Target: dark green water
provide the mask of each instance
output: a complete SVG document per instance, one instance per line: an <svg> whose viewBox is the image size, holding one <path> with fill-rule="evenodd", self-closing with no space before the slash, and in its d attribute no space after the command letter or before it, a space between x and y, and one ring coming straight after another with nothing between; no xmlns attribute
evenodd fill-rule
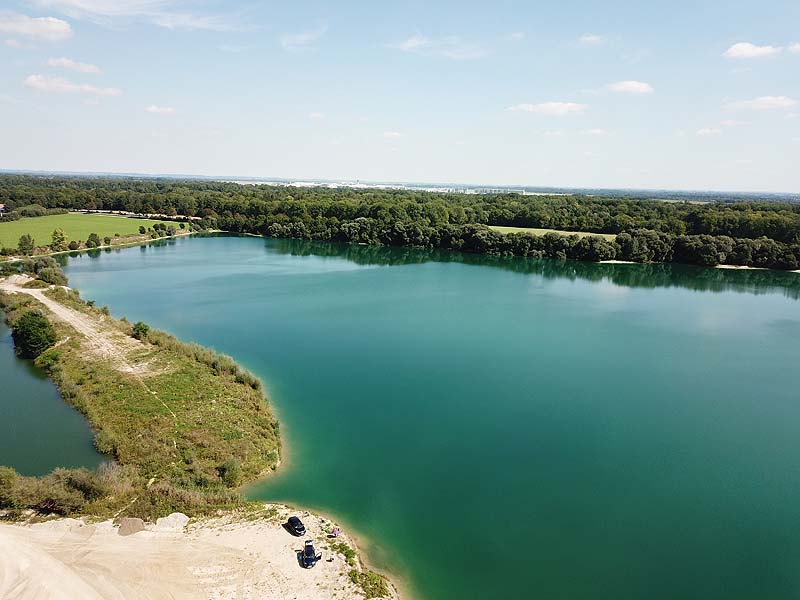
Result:
<svg viewBox="0 0 800 600"><path fill-rule="evenodd" d="M96 467L103 459L94 449L91 429L83 417L63 401L54 385L41 370L35 367L31 361L19 359L15 354L11 334L0 313L0 465L11 466L24 475L39 475L47 473L56 467Z"/></svg>
<svg viewBox="0 0 800 600"><path fill-rule="evenodd" d="M252 497L287 501L332 512L370 542L370 556L379 566L404 574L417 596L427 599L545 598L550 599L795 599L800 597L800 398L797 391L800 344L800 275L637 265L597 265L473 257L403 250L214 236L70 259L67 275L84 296L110 306L115 315L142 321L230 354L264 379L280 418L289 451L288 464L277 477L253 488Z"/></svg>

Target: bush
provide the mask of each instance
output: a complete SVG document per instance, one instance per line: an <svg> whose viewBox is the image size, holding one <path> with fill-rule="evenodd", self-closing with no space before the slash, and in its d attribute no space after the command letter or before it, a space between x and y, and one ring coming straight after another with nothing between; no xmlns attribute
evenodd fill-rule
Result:
<svg viewBox="0 0 800 600"><path fill-rule="evenodd" d="M91 233L88 238L86 242L86 247L91 249L97 247L101 245L101 241L97 233Z"/></svg>
<svg viewBox="0 0 800 600"><path fill-rule="evenodd" d="M111 245L112 239L111 237L107 236L103 238L104 245L109 246Z"/></svg>
<svg viewBox="0 0 800 600"><path fill-rule="evenodd" d="M22 217L36 217L45 216L48 211L43 206L36 204L29 205L17 208L14 212Z"/></svg>
<svg viewBox="0 0 800 600"><path fill-rule="evenodd" d="M28 256L32 255L35 249L35 241L30 235L26 234L19 238L18 247L20 253L24 255Z"/></svg>
<svg viewBox="0 0 800 600"><path fill-rule="evenodd" d="M70 250L74 251L79 249L80 248L80 244L78 241L74 240L69 242L68 246L69 250Z"/></svg>
<svg viewBox="0 0 800 600"><path fill-rule="evenodd" d="M52 268L48 267L40 270L38 274L38 279L52 285L67 285L68 279L60 268Z"/></svg>
<svg viewBox="0 0 800 600"><path fill-rule="evenodd" d="M146 323L142 322L136 322L133 327L133 337L139 340L143 340L146 339L150 329Z"/></svg>
<svg viewBox="0 0 800 600"><path fill-rule="evenodd" d="M241 480L242 476L241 461L236 458L230 458L217 469L220 477L228 488L237 487Z"/></svg>
<svg viewBox="0 0 800 600"><path fill-rule="evenodd" d="M12 324L12 334L18 353L22 356L28 358L36 358L46 349L54 344L56 340L56 335L52 326L45 316L37 311L28 311Z"/></svg>
<svg viewBox="0 0 800 600"><path fill-rule="evenodd" d="M145 234L147 231L147 229L143 226L139 226L139 233L141 234Z"/></svg>

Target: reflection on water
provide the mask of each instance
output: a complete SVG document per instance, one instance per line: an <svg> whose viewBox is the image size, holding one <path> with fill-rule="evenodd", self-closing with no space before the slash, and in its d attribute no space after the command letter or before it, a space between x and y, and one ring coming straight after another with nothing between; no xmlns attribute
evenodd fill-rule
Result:
<svg viewBox="0 0 800 600"><path fill-rule="evenodd" d="M754 269L721 269L672 264L602 264L568 260L542 259L469 254L435 249L424 249L331 243L302 240L273 239L268 242L268 251L298 256L314 256L346 259L361 265L381 265L385 266L419 264L430 262L455 262L472 265L493 267L524 274L534 274L549 279L585 280L595 282L607 280L618 286L641 288L661 288L676 287L713 292L730 291L754 294L774 293L780 290L789 298L800 299L800 273Z"/></svg>

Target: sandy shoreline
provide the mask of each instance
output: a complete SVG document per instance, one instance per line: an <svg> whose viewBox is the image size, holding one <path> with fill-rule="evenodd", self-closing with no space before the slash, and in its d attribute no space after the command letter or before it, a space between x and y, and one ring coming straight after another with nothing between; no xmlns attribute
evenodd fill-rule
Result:
<svg viewBox="0 0 800 600"><path fill-rule="evenodd" d="M0 524L0 598L20 600L81 598L87 600L112 598L137 599L251 599L278 600L301 598L312 600L363 599L365 594L350 580L349 573L353 568L343 556L330 548L331 543L344 542L355 549L353 541L344 533L333 541L327 537L335 523L306 511L291 509L285 505L265 504L263 510L238 513L209 519L192 520L184 529L179 518L176 523L163 520L131 535L120 535L119 528L109 521L93 524L86 520L62 519L32 525ZM299 567L296 552L302 548L305 539L312 539L323 560L310 570ZM288 516L298 515L307 527L308 535L301 538L290 535L282 526ZM389 599L399 598L393 587Z"/></svg>

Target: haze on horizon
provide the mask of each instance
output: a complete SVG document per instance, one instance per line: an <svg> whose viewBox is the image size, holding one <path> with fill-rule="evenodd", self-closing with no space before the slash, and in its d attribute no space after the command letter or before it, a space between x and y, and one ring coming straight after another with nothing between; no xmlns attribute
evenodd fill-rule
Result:
<svg viewBox="0 0 800 600"><path fill-rule="evenodd" d="M165 173L312 179L439 182L570 187L699 189L790 192L800 190L800 4L786 0L758 3L751 0L639 3L627 0L599 6L586 0L536 5L516 0L494 3L414 0L400 4L316 1L291 4L209 0L5 0L0 6L0 169Z"/></svg>

